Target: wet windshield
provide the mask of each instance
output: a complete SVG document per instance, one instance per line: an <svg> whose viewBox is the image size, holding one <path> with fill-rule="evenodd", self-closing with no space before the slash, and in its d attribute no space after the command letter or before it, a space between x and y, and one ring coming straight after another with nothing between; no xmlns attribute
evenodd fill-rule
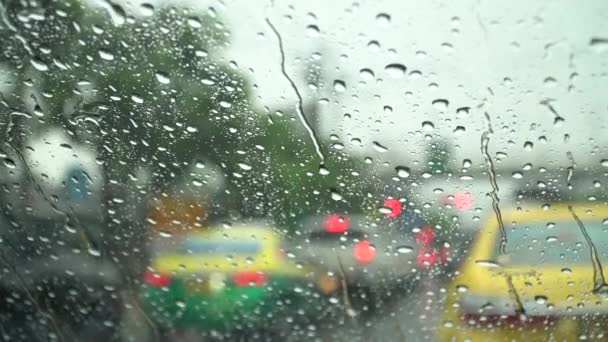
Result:
<svg viewBox="0 0 608 342"><path fill-rule="evenodd" d="M604 339L607 333L608 281L603 270L608 262L608 115L608 1L452 1L262 0L0 0L0 341L118 341L123 342L192 341L565 341Z"/></svg>

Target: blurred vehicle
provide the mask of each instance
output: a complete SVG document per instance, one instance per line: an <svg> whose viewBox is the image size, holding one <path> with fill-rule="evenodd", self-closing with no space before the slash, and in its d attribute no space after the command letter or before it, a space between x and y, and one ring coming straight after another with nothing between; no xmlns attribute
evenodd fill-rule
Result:
<svg viewBox="0 0 608 342"><path fill-rule="evenodd" d="M503 341L524 340L529 341L594 339L607 337L605 323L608 304L602 294L605 290L604 278L606 274L601 267L601 262L606 263L606 251L608 247L608 235L604 221L608 215L608 206L578 204L571 208L561 205L555 205L502 212L506 241L506 252L501 254L502 235L496 216L492 216L479 232L458 274L450 284L440 320L439 340L444 341Z"/></svg>
<svg viewBox="0 0 608 342"><path fill-rule="evenodd" d="M150 266L145 271L141 295L145 307L163 330L186 330L199 329L224 331L256 329L261 330L278 330L281 325L295 320L297 308L315 299L310 293L306 271L287 258L282 248L279 235L270 227L257 224L243 224L229 227L211 227L208 231L194 232L159 242Z"/></svg>
<svg viewBox="0 0 608 342"><path fill-rule="evenodd" d="M380 295L390 295L392 291L407 292L412 290L423 272L444 262L447 256L444 246L436 248L435 235L431 227L423 225L420 217L413 210L402 213L400 204L396 202L396 206L390 211L386 211L389 217L374 220L362 215L349 215L333 214L310 217L303 222L303 238L293 241L289 251L294 253L300 261L304 262L318 270L324 270L329 274L337 275L343 280L352 296L353 302L360 300L364 310L372 310L367 303L377 303ZM389 200L387 207L392 206Z"/></svg>

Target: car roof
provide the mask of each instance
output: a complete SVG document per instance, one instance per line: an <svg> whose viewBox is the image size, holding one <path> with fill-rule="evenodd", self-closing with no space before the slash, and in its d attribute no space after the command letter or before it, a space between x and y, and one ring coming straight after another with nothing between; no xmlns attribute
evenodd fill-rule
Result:
<svg viewBox="0 0 608 342"><path fill-rule="evenodd" d="M569 208L571 206L576 215L582 220L589 219L599 219L608 218L608 204L591 204L580 202L569 205L564 203L550 204L544 209L542 204L527 207L502 209L501 214L504 224L507 225L513 222L546 221L546 222L559 221L563 221L573 219L572 213ZM489 226L497 226L496 214L491 210L483 227L484 230L489 228Z"/></svg>

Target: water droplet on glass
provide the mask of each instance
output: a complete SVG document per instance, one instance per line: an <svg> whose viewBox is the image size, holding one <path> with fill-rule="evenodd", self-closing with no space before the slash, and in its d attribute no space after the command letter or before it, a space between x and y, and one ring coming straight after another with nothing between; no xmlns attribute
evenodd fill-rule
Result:
<svg viewBox="0 0 608 342"><path fill-rule="evenodd" d="M561 272L565 274L571 274L572 272L572 270L570 268L566 267L565 267L561 269Z"/></svg>
<svg viewBox="0 0 608 342"><path fill-rule="evenodd" d="M409 177L411 172L410 169L410 168L402 166L397 166L395 169L397 173L397 175L401 178L405 178Z"/></svg>
<svg viewBox="0 0 608 342"><path fill-rule="evenodd" d="M500 267L500 265L494 261L488 260L476 260L475 263L481 266L492 268Z"/></svg>
<svg viewBox="0 0 608 342"><path fill-rule="evenodd" d="M236 164L243 170L248 171L252 169L253 168L249 165L241 162L241 163Z"/></svg>
<svg viewBox="0 0 608 342"><path fill-rule="evenodd" d="M9 158L5 158L3 161L4 165L8 168L12 169L16 168L16 164L13 160Z"/></svg>
<svg viewBox="0 0 608 342"><path fill-rule="evenodd" d="M141 11L143 16L150 16L154 15L154 13L155 9L153 5L149 3L143 3L140 5Z"/></svg>
<svg viewBox="0 0 608 342"><path fill-rule="evenodd" d="M371 80L374 79L375 75L373 71L371 69L365 68L360 70L360 75L363 79L367 80Z"/></svg>
<svg viewBox="0 0 608 342"><path fill-rule="evenodd" d="M534 144L532 142L528 141L524 143L524 149L527 151L532 151L532 150L534 146Z"/></svg>
<svg viewBox="0 0 608 342"><path fill-rule="evenodd" d="M320 30L318 26L314 25L308 25L306 28L306 30L307 34L311 37L316 37L320 34Z"/></svg>
<svg viewBox="0 0 608 342"><path fill-rule="evenodd" d="M606 167L608 167L608 159L602 159L600 163L601 163L601 166Z"/></svg>
<svg viewBox="0 0 608 342"><path fill-rule="evenodd" d="M538 304L546 304L547 300L547 297L542 295L538 295L534 297L535 302Z"/></svg>
<svg viewBox="0 0 608 342"><path fill-rule="evenodd" d="M521 172L517 172L517 171L512 173L512 178L516 179L520 179L523 178L523 173Z"/></svg>
<svg viewBox="0 0 608 342"><path fill-rule="evenodd" d="M456 113L458 117L463 117L468 116L470 109L470 107L461 107L457 109Z"/></svg>
<svg viewBox="0 0 608 342"><path fill-rule="evenodd" d="M190 17L192 18L188 18L187 21L188 25L193 28L200 28L202 27L202 23L199 18Z"/></svg>
<svg viewBox="0 0 608 342"><path fill-rule="evenodd" d="M608 38L604 38L594 37L590 40L589 44L593 50L599 53L603 52L608 50Z"/></svg>
<svg viewBox="0 0 608 342"><path fill-rule="evenodd" d="M145 101L144 100L141 96L133 94L131 97L132 101L136 103L141 104Z"/></svg>
<svg viewBox="0 0 608 342"><path fill-rule="evenodd" d="M379 208L378 211L383 214L388 215L393 213L393 209L388 207L383 206Z"/></svg>
<svg viewBox="0 0 608 342"><path fill-rule="evenodd" d="M472 163L471 160L467 159L464 159L463 162L463 168L467 168L471 167Z"/></svg>
<svg viewBox="0 0 608 342"><path fill-rule="evenodd" d="M388 151L388 149L384 146L379 143L380 142L374 141L373 144L374 147L378 152L383 153Z"/></svg>
<svg viewBox="0 0 608 342"><path fill-rule="evenodd" d="M458 285L456 286L457 292L462 293L466 292L468 291L468 287L465 285Z"/></svg>
<svg viewBox="0 0 608 342"><path fill-rule="evenodd" d="M546 238L546 242L557 242L558 240L559 239L555 236L549 236Z"/></svg>
<svg viewBox="0 0 608 342"><path fill-rule="evenodd" d="M400 246L396 248L396 251L401 254L407 254L413 252L414 249L412 247L408 246Z"/></svg>
<svg viewBox="0 0 608 342"><path fill-rule="evenodd" d="M44 71L48 71L48 66L43 62L36 58L33 58L29 61L36 70L44 72Z"/></svg>
<svg viewBox="0 0 608 342"><path fill-rule="evenodd" d="M90 255L98 257L101 256L101 253L98 249L90 248L89 247L88 252Z"/></svg>
<svg viewBox="0 0 608 342"><path fill-rule="evenodd" d="M343 199L343 196L338 192L334 189L333 188L330 192L331 198L335 201L339 201Z"/></svg>
<svg viewBox="0 0 608 342"><path fill-rule="evenodd" d="M101 58L108 61L112 61L114 59L114 55L111 53L105 50L99 50L98 53Z"/></svg>
<svg viewBox="0 0 608 342"><path fill-rule="evenodd" d="M449 103L448 100L444 99L436 99L432 101L432 104L434 108L440 111L446 111L448 108Z"/></svg>
<svg viewBox="0 0 608 342"><path fill-rule="evenodd" d="M322 164L319 168L319 174L325 176L325 175L329 175L330 174L329 170L324 166Z"/></svg>
<svg viewBox="0 0 608 342"><path fill-rule="evenodd" d="M376 16L376 21L380 26L384 26L385 27L389 25L391 20L391 16L389 14L383 13L381 13Z"/></svg>
<svg viewBox="0 0 608 342"><path fill-rule="evenodd" d="M344 81L340 80L334 80L334 89L338 92L344 92L346 89L346 85Z"/></svg>
<svg viewBox="0 0 608 342"><path fill-rule="evenodd" d="M424 121L423 123L422 121L422 126L423 130L428 131L432 131L435 127L433 123L434 122L428 121Z"/></svg>
<svg viewBox="0 0 608 342"><path fill-rule="evenodd" d="M164 84L168 84L170 83L170 79L169 76L165 73L161 72L157 72L155 75L159 83Z"/></svg>
<svg viewBox="0 0 608 342"><path fill-rule="evenodd" d="M374 52L379 50L380 49L380 45L378 41L374 40L368 42L367 46L370 50Z"/></svg>
<svg viewBox="0 0 608 342"><path fill-rule="evenodd" d="M396 63L392 63L385 66L386 71L391 77L396 78L404 77L407 69L403 64Z"/></svg>

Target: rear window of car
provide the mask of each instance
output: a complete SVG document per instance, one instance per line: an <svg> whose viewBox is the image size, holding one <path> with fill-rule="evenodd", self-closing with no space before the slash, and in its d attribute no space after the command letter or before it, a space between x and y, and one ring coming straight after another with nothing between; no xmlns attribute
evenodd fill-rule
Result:
<svg viewBox="0 0 608 342"><path fill-rule="evenodd" d="M507 255L503 263L509 265L561 265L565 267L569 264L589 264L590 252L590 247L576 222L572 220L560 222L541 222L519 223L515 226L507 229L507 240L506 249ZM599 222L588 221L583 223L601 259L607 259L606 254L608 250L608 226ZM494 249L494 258L498 258L501 242L500 235L498 235Z"/></svg>

